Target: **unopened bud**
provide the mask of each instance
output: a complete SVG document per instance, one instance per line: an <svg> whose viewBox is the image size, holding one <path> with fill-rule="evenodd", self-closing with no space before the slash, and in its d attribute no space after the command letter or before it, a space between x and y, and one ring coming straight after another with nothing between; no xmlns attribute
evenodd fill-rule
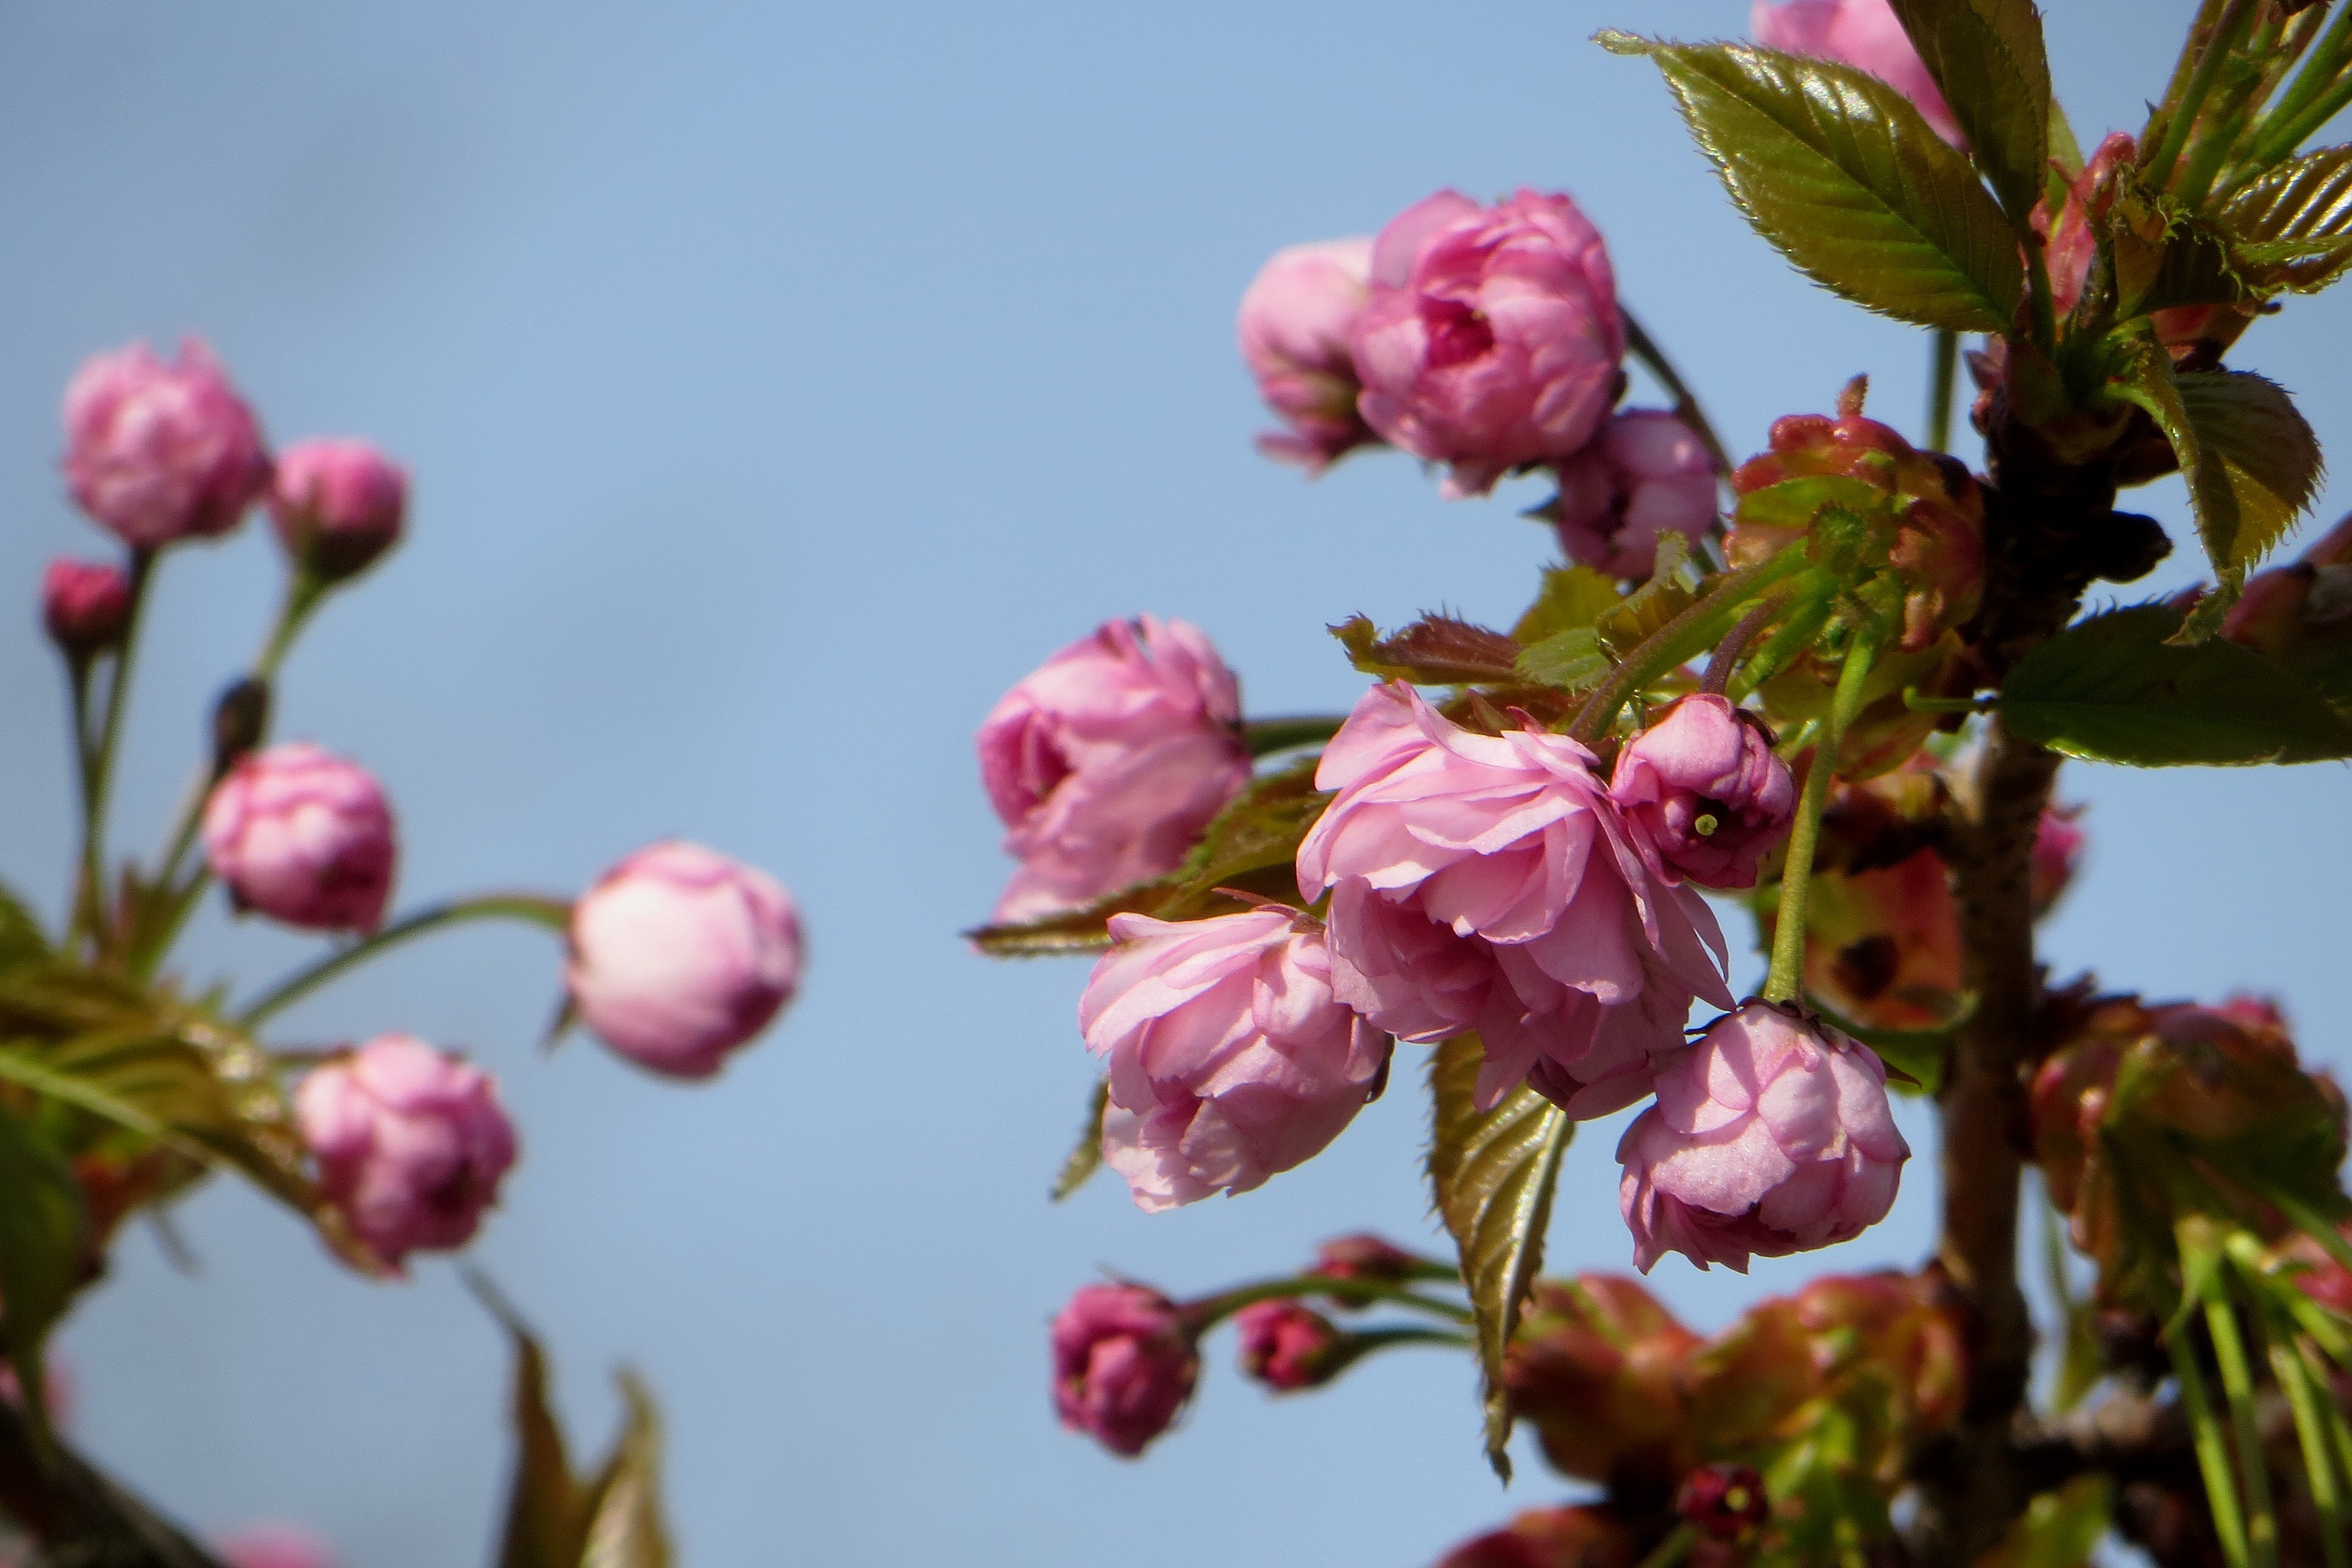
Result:
<svg viewBox="0 0 2352 1568"><path fill-rule="evenodd" d="M1335 1279L1395 1285L1421 1276L1433 1268L1442 1268L1376 1236L1365 1233L1328 1239L1318 1247L1315 1272Z"/></svg>
<svg viewBox="0 0 2352 1568"><path fill-rule="evenodd" d="M1295 1301L1278 1300L1255 1302L1236 1314L1235 1323L1240 1338L1240 1365L1245 1374L1281 1394L1319 1386L1341 1370L1346 1361L1344 1336L1328 1319Z"/></svg>
<svg viewBox="0 0 2352 1568"><path fill-rule="evenodd" d="M405 518L407 480L405 472L369 442L343 438L317 438L294 444L280 454L268 500L277 531L289 554L304 569L328 583L346 579L362 571L398 542Z"/></svg>
<svg viewBox="0 0 2352 1568"><path fill-rule="evenodd" d="M1676 1499L1676 1509L1681 1517L1704 1534L1717 1540L1736 1541L1760 1525L1769 1515L1769 1505L1761 1475L1750 1467L1734 1464L1711 1464L1692 1471L1685 1479Z"/></svg>
<svg viewBox="0 0 2352 1568"><path fill-rule="evenodd" d="M129 576L116 565L60 557L50 562L43 580L43 619L52 641L71 659L83 659L120 645L128 628L131 603Z"/></svg>
<svg viewBox="0 0 2352 1568"><path fill-rule="evenodd" d="M231 684L215 702L213 718L214 778L224 776L236 763L257 747L267 731L271 702L271 689L267 681L247 677Z"/></svg>

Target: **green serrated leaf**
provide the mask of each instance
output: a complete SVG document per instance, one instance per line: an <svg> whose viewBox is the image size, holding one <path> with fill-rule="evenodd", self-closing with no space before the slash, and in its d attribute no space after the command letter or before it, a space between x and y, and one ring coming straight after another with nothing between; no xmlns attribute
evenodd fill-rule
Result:
<svg viewBox="0 0 2352 1568"><path fill-rule="evenodd" d="M2116 293L2116 314L2125 319L2178 308L2249 304L2261 299L2261 291L2243 270L2227 236L2200 216L2156 212L2145 235L2131 221L2126 205L2119 202L2108 236Z"/></svg>
<svg viewBox="0 0 2352 1568"><path fill-rule="evenodd" d="M1102 1125L1109 1102L1109 1081L1108 1075L1097 1081L1090 1098L1089 1110L1080 1137L1072 1149L1049 1194L1052 1202L1064 1202L1088 1181L1102 1165Z"/></svg>
<svg viewBox="0 0 2352 1568"><path fill-rule="evenodd" d="M2007 332L2024 287L2016 236L1967 159L1937 137L1901 92L1847 66L1740 45L1665 45L1612 33L1601 40L1617 51L1645 53L1660 66L1697 142L1717 169L1734 202L1761 234L1817 282L1857 304L1914 324L1966 331Z"/></svg>
<svg viewBox="0 0 2352 1568"><path fill-rule="evenodd" d="M1563 631L1593 626L1622 597L1613 580L1586 566L1572 566L1544 571L1538 597L1514 627L1511 636L1518 644L1530 647Z"/></svg>
<svg viewBox="0 0 2352 1568"><path fill-rule="evenodd" d="M1516 662L1516 673L1528 680L1570 691L1580 691L1599 684L1608 677L1614 666L1601 647L1599 634L1590 626L1562 630L1522 650Z"/></svg>
<svg viewBox="0 0 2352 1568"><path fill-rule="evenodd" d="M1445 616L1427 615L1401 631L1381 638L1371 620L1360 615L1329 629L1348 651L1352 663L1361 672L1382 679L1400 679L1422 684L1452 685L1511 679L1518 646L1515 640L1490 629Z"/></svg>
<svg viewBox="0 0 2352 1568"><path fill-rule="evenodd" d="M2326 286L2352 266L2352 145L2320 150L2283 163L2233 194L2219 216L2222 225L2236 240L2240 259L2255 279L2268 286L2312 292Z"/></svg>
<svg viewBox="0 0 2352 1568"><path fill-rule="evenodd" d="M1893 0L1893 6L2012 222L2021 230L2043 191L2050 150L2050 76L2040 18L2032 0Z"/></svg>
<svg viewBox="0 0 2352 1568"><path fill-rule="evenodd" d="M2141 766L2226 765L2332 760L2352 756L2352 727L2307 685L2258 652L2218 638L2189 647L2169 642L2182 621L2178 610L2152 604L2082 620L2032 651L2012 670L1999 703L2002 721L2015 733L2070 756Z"/></svg>
<svg viewBox="0 0 2352 1568"><path fill-rule="evenodd" d="M46 1438L47 1423L42 1373L43 1350L48 1334L68 1307L82 1276L86 1228L81 1193L68 1163L34 1125L8 1107L0 1106L0 1192L7 1195L0 1206L0 1333L5 1333L6 1352L37 1434Z"/></svg>
<svg viewBox="0 0 2352 1568"><path fill-rule="evenodd" d="M1471 1032L1439 1045L1432 1058L1433 1131L1427 1163L1435 1207L1456 1244L1475 1317L1482 1373L1486 1452L1496 1473L1507 1481L1511 1470L1507 1450L1512 1418L1502 1380L1504 1354L1539 1266L1561 1161L1575 1127L1559 1109L1523 1085L1515 1088L1488 1112L1475 1107L1475 1087L1485 1051L1478 1036Z"/></svg>

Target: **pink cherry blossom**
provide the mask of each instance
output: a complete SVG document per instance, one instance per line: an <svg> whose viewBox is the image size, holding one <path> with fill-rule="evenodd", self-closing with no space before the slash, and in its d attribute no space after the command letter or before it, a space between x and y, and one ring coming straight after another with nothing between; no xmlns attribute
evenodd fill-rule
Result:
<svg viewBox="0 0 2352 1568"><path fill-rule="evenodd" d="M329 580L341 580L362 571L398 542L404 526L407 501L407 475L375 446L363 440L325 437L298 442L281 452L268 500L278 536L291 557Z"/></svg>
<svg viewBox="0 0 2352 1568"><path fill-rule="evenodd" d="M118 565L60 557L51 561L45 573L42 589L44 624L53 642L70 657L84 658L119 644L127 629L131 606L131 588L127 574Z"/></svg>
<svg viewBox="0 0 2352 1568"><path fill-rule="evenodd" d="M184 341L176 363L165 363L142 342L85 362L68 386L62 410L68 442L63 466L74 499L90 517L135 549L155 550L186 538L219 535L234 529L269 480L270 467L258 425L204 342L192 337Z"/></svg>
<svg viewBox="0 0 2352 1568"><path fill-rule="evenodd" d="M1937 135L1956 147L1964 143L1963 134L1933 78L1886 0L1754 0L1750 30L1760 44L1784 52L1840 62L1868 73L1893 87L1909 100Z"/></svg>
<svg viewBox="0 0 2352 1568"><path fill-rule="evenodd" d="M1003 847L1022 862L993 911L997 921L1027 921L1171 871L1182 860L1210 819L1248 784L1251 763L1239 738L1240 703L1237 682L1204 634L1186 622L1145 616L1114 622L1059 652L1001 699L982 725L977 740L983 783L1007 833Z"/></svg>
<svg viewBox="0 0 2352 1568"><path fill-rule="evenodd" d="M272 1521L251 1523L219 1539L215 1545L215 1553L227 1568L336 1568L338 1559L326 1542L301 1527Z"/></svg>
<svg viewBox="0 0 2352 1568"><path fill-rule="evenodd" d="M1617 413L1588 447L1556 464L1560 491L1557 531L1567 558L1614 578L1646 578L1654 573L1658 537L1672 531L1694 542L1710 531L1717 517L1717 473L1704 444L1673 414L1664 410L1634 409Z"/></svg>
<svg viewBox="0 0 2352 1568"><path fill-rule="evenodd" d="M1695 1047L1657 1074L1657 1103L1636 1119L1619 1142L1621 1210L1634 1238L1634 1261L1645 1273L1668 1251L1680 1251L1703 1268L1717 1261L1744 1273L1751 1255L1781 1256L1847 1241L1887 1215L1909 1148L1893 1122L1885 1086L1886 1070L1873 1051L1832 1028L1802 1021L1773 1004L1750 1002L1717 1021Z"/></svg>
<svg viewBox="0 0 2352 1568"><path fill-rule="evenodd" d="M1388 1057L1388 1038L1333 996L1331 956L1319 926L1292 910L1271 907L1205 920L1173 923L1132 914L1112 917L1108 929L1119 944L1099 961L1080 1002L1079 1019L1089 1048L1108 1061L1110 1101L1103 1123L1105 1160L1128 1181L1137 1205L1153 1213L1220 1192L1244 1192L1313 1156L1331 1142L1362 1107Z"/></svg>
<svg viewBox="0 0 2352 1568"><path fill-rule="evenodd" d="M1786 838L1795 810L1797 791L1789 768L1773 752L1771 736L1761 721L1717 693L1694 693L1676 701L1620 752L1609 789L1645 863L1655 875L1668 881L1686 879L1715 889L1754 887L1759 859Z"/></svg>
<svg viewBox="0 0 2352 1568"><path fill-rule="evenodd" d="M209 863L239 906L306 929L372 931L380 923L392 889L396 857L394 819L382 789L366 771L309 742L286 742L242 758L214 788L203 816L203 836Z"/></svg>
<svg viewBox="0 0 2352 1568"><path fill-rule="evenodd" d="M1325 752L1316 783L1338 795L1299 847L1297 866L1303 896L1331 892L1328 919L1336 994L1376 1026L1411 1042L1436 1042L1475 1028L1485 1043L1477 1100L1487 1107L1523 1079L1580 1118L1606 1114L1648 1093L1654 1060L1683 1047L1682 1029L1694 995L1730 1005L1721 970L1728 959L1716 919L1696 890L1653 873L1595 773L1592 754L1576 741L1529 728L1482 736L1443 719L1409 686L1394 682L1368 691Z"/></svg>
<svg viewBox="0 0 2352 1568"><path fill-rule="evenodd" d="M1053 1321L1054 1398L1063 1426L1089 1434L1114 1454L1133 1458L1168 1428L1191 1395L1200 1369L1196 1342L1175 1305L1159 1293L1139 1286L1104 1284L1080 1288Z"/></svg>
<svg viewBox="0 0 2352 1568"><path fill-rule="evenodd" d="M1328 1381L1335 1371L1334 1353L1340 1345L1339 1331L1327 1318L1294 1300L1274 1300L1251 1303L1234 1315L1243 1373L1276 1392L1287 1393L1315 1387Z"/></svg>
<svg viewBox="0 0 2352 1568"><path fill-rule="evenodd" d="M1393 219L1374 242L1370 299L1358 324L1355 346L1362 416L1382 437L1421 458L1452 465L1444 491L1452 498L1484 493L1514 467L1568 458L1592 439L1617 395L1624 342L1609 258L1601 236L1569 197L1525 191L1489 209L1451 190L1431 196Z"/></svg>
<svg viewBox="0 0 2352 1568"><path fill-rule="evenodd" d="M1367 300L1372 241L1365 237L1296 246L1279 252L1268 261L1242 298L1237 324L1241 352L1265 402L1290 428L1257 437L1258 448L1266 455L1318 473L1349 449L1378 441L1357 410L1359 384L1351 345L1356 323Z"/></svg>

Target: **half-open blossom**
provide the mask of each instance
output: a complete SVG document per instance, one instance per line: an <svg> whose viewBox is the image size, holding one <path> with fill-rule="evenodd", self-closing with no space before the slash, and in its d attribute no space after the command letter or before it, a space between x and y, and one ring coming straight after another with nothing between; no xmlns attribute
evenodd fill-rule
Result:
<svg viewBox="0 0 2352 1568"><path fill-rule="evenodd" d="M992 803L1008 829L1003 847L1022 862L993 911L997 921L1030 921L1166 873L1180 864L1209 821L1249 783L1250 763L1238 734L1240 702L1236 681L1204 634L1186 622L1145 616L1112 622L1058 653L1004 695L986 719L977 737L982 773Z"/></svg>
<svg viewBox="0 0 2352 1568"><path fill-rule="evenodd" d="M1523 191L1490 208L1450 190L1427 198L1393 219L1376 239L1371 262L1372 298L1359 321L1355 348L1362 416L1383 438L1420 457L1453 465L1444 490L1450 496L1482 494L1514 467L1569 458L1593 439L1617 395L1624 342L1611 266L1601 236L1568 196Z"/></svg>
<svg viewBox="0 0 2352 1568"><path fill-rule="evenodd" d="M45 571L42 588L44 624L54 644L70 658L82 658L119 645L128 628L131 590L127 574L116 564L61 557L52 560Z"/></svg>
<svg viewBox="0 0 2352 1568"><path fill-rule="evenodd" d="M1378 440L1357 409L1360 387L1351 347L1357 321L1367 301L1372 240L1356 237L1291 247L1268 260L1243 297L1237 323L1241 352L1265 401L1290 428L1260 436L1256 446L1266 455L1318 473L1345 452Z"/></svg>
<svg viewBox="0 0 2352 1568"><path fill-rule="evenodd" d="M218 1539L213 1552L227 1568L335 1568L338 1561L331 1547L321 1539L299 1526L266 1521L248 1524Z"/></svg>
<svg viewBox="0 0 2352 1568"><path fill-rule="evenodd" d="M1240 1363L1245 1374L1279 1393L1296 1392L1322 1384L1339 1370L1344 1342L1339 1331L1327 1318L1294 1300L1274 1300L1253 1303L1235 1313Z"/></svg>
<svg viewBox="0 0 2352 1568"><path fill-rule="evenodd" d="M1956 146L1963 144L1964 136L1934 79L1887 0L1754 0L1750 29L1759 43L1783 52L1836 61L1868 73L1897 89L1912 102L1937 134Z"/></svg>
<svg viewBox="0 0 2352 1568"><path fill-rule="evenodd" d="M1108 929L1118 944L1098 962L1080 1002L1079 1019L1089 1049L1108 1058L1109 1103L1103 1120L1104 1159L1128 1181L1138 1206L1155 1212L1219 1192L1244 1192L1320 1152L1360 1110L1388 1058L1387 1037L1334 996L1330 952L1317 923L1286 908L1269 907L1206 920L1171 923L1132 913L1112 917Z"/></svg>
<svg viewBox="0 0 2352 1568"><path fill-rule="evenodd" d="M1556 463L1559 491L1556 527L1566 558L1615 578L1647 578L1654 573L1658 537L1672 531L1694 542L1711 530L1717 517L1717 477L1715 464L1702 442L1671 411L1633 408L1615 415L1586 448Z"/></svg>
<svg viewBox="0 0 2352 1568"><path fill-rule="evenodd" d="M653 1071L683 1079L705 1078L718 1070L726 1056L764 1030L797 988L804 956L798 909L786 889L765 873L689 842L671 839L638 850L610 869L574 903L571 920L566 984L586 1026L620 1053Z"/></svg>
<svg viewBox="0 0 2352 1568"><path fill-rule="evenodd" d="M201 824L208 862L240 907L304 929L372 931L380 922L393 886L396 855L393 816L383 791L368 772L311 742L294 741L247 755L213 788Z"/></svg>
<svg viewBox="0 0 2352 1568"><path fill-rule="evenodd" d="M1658 1073L1658 1102L1637 1119L1620 1141L1621 1208L1634 1238L1636 1264L1646 1273L1666 1251L1680 1251L1703 1268L1717 1261L1744 1273L1751 1253L1773 1258L1847 1240L1886 1215L1910 1149L1894 1124L1885 1087L1885 1069L1874 1052L1832 1028L1805 1021L1772 1003L1751 1002L1716 1022L1693 1049Z"/></svg>
<svg viewBox="0 0 2352 1568"><path fill-rule="evenodd" d="M395 1270L412 1250L457 1248L472 1238L517 1155L516 1138L491 1075L408 1035L387 1033L313 1070L299 1084L294 1102L301 1135L317 1163L319 1193L340 1211L354 1236Z"/></svg>
<svg viewBox="0 0 2352 1568"><path fill-rule="evenodd" d="M1156 1291L1139 1286L1106 1283L1080 1288L1051 1324L1055 1404L1063 1426L1092 1436L1113 1453L1134 1458L1168 1428L1191 1395L1200 1369L1197 1344L1175 1304Z"/></svg>
<svg viewBox="0 0 2352 1568"><path fill-rule="evenodd" d="M1701 692L1682 698L1622 748L1614 766L1610 791L1644 861L1654 874L1670 882L1686 878L1709 888L1753 888L1759 858L1785 839L1794 815L1797 793L1790 770L1774 752L1772 737L1760 720L1717 694Z"/></svg>
<svg viewBox="0 0 2352 1568"><path fill-rule="evenodd" d="M280 452L268 500L278 537L291 558L327 580L341 580L362 570L398 542L405 519L408 476L376 447L363 440L326 437L298 442Z"/></svg>
<svg viewBox="0 0 2352 1568"><path fill-rule="evenodd" d="M1311 899L1330 890L1329 931L1339 997L1401 1040L1433 1043L1475 1028L1485 1044L1477 1101L1488 1107L1523 1079L1580 1118L1604 1115L1648 1093L1654 1059L1677 1050L1694 994L1730 1006L1721 971L1727 956L1718 924L1696 891L1649 869L1580 743L1531 728L1482 736L1440 716L1410 686L1391 682L1369 690L1323 754L1316 784L1339 793L1300 846L1297 861L1301 894Z"/></svg>
<svg viewBox="0 0 2352 1568"><path fill-rule="evenodd" d="M63 466L74 499L90 517L135 549L155 550L184 539L222 534L235 528L268 482L270 467L257 423L204 342L192 337L184 341L176 363L165 363L142 342L85 362L68 386L62 408L68 443Z"/></svg>

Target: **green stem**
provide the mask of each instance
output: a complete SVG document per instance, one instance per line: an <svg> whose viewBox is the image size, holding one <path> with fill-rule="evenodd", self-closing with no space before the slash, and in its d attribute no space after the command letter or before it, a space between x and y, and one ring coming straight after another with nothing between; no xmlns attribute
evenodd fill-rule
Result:
<svg viewBox="0 0 2352 1568"><path fill-rule="evenodd" d="M152 550L133 550L129 567L129 609L124 633L114 656L103 715L89 770L89 783L84 796L81 876L90 893L87 927L94 945L101 942L105 921L104 833L113 776L143 611L157 557Z"/></svg>
<svg viewBox="0 0 2352 1568"><path fill-rule="evenodd" d="M2245 131L2248 101L2263 79L2262 62L2278 49L2280 19L2273 13L2261 17L2242 48L2233 51L2232 63L2224 68L2227 78L2210 101L2194 135L2179 194L2183 203L2193 210L2202 206L2214 179Z"/></svg>
<svg viewBox="0 0 2352 1568"><path fill-rule="evenodd" d="M2174 169L2221 69L2252 20L2263 0L2228 0L2228 9L2208 38L2179 101L2168 105L2162 140L2141 169L2149 184L2160 190L2169 186Z"/></svg>
<svg viewBox="0 0 2352 1568"><path fill-rule="evenodd" d="M1770 968L1761 994L1765 1001L1793 1002L1801 994L1805 929L1811 872L1826 797L1844 733L1857 711L1877 649L1877 632L1872 627L1856 636L1848 648L1832 698L1828 721L1816 745L1787 847Z"/></svg>
<svg viewBox="0 0 2352 1568"><path fill-rule="evenodd" d="M90 820L95 801L95 762L89 728L89 700L93 660L87 656L68 655L68 668L70 715L79 805L85 823ZM87 858L78 858L75 866L70 912L66 933L66 945L70 950L86 930L95 930L100 889L92 879Z"/></svg>
<svg viewBox="0 0 2352 1568"><path fill-rule="evenodd" d="M568 926L571 906L567 900L523 892L478 896L426 908L328 955L291 975L245 1008L236 1022L248 1033L324 984L415 937L446 926L481 919L512 918L562 932Z"/></svg>
<svg viewBox="0 0 2352 1568"><path fill-rule="evenodd" d="M1345 715L1311 715L1248 720L1243 726L1243 742L1250 755L1254 758L1329 741L1346 722Z"/></svg>
<svg viewBox="0 0 2352 1568"><path fill-rule="evenodd" d="M2287 155L2352 101L2352 76L2346 76L2335 83L2314 103L2273 133L2266 132L2255 156L2263 162L2273 162Z"/></svg>
<svg viewBox="0 0 2352 1568"><path fill-rule="evenodd" d="M1728 475L1734 467L1726 448L1696 399L1671 362L1632 314L1620 306L1628 350L1675 400L1674 413L1697 437L1709 454L1720 474Z"/></svg>
<svg viewBox="0 0 2352 1568"><path fill-rule="evenodd" d="M1934 333L1926 446L1931 450L1941 452L1948 450L1958 366L1958 334L1950 329L1938 329Z"/></svg>
<svg viewBox="0 0 2352 1568"><path fill-rule="evenodd" d="M2288 1397L2306 1468L2315 1510L2319 1516L2326 1568L2347 1568L2344 1516L2336 1460L2331 1451L2327 1426L2320 1407L2323 1401L2319 1382L2299 1346L2292 1346L2273 1331L2269 1352L2274 1377Z"/></svg>
<svg viewBox="0 0 2352 1568"><path fill-rule="evenodd" d="M2201 47L2210 37L2223 0L2200 0L2199 11L2184 38L2184 43L2159 108L2159 112L2169 110L2179 102L2189 83L2200 55Z"/></svg>
<svg viewBox="0 0 2352 1568"><path fill-rule="evenodd" d="M2284 96L2263 115L2258 131L2245 162L2258 167L2276 161L2293 150L2305 132L2286 135L2306 110L2336 82L2352 45L2352 6L2342 7Z"/></svg>
<svg viewBox="0 0 2352 1568"><path fill-rule="evenodd" d="M1685 1560L1696 1542L1696 1532L1692 1525L1685 1523L1680 1525L1643 1560L1637 1568L1674 1568Z"/></svg>
<svg viewBox="0 0 2352 1568"><path fill-rule="evenodd" d="M1344 1340L1357 1357L1384 1349L1408 1345L1425 1344L1464 1349L1474 1348L1475 1342L1470 1335L1454 1331L1414 1326L1394 1326L1359 1331L1345 1331Z"/></svg>
<svg viewBox="0 0 2352 1568"><path fill-rule="evenodd" d="M1706 593L1631 651L1586 704L1567 731L1570 737L1589 744L1609 730L1623 702L1658 676L1685 661L1715 639L1748 600L1811 563L1803 539L1785 546L1769 561L1723 574Z"/></svg>
<svg viewBox="0 0 2352 1568"><path fill-rule="evenodd" d="M2189 1422L2195 1452L2225 1558L2231 1568L2248 1568L2246 1532L2226 1448L2189 1340L2185 1323L2165 1335L2176 1374L2180 1405Z"/></svg>
<svg viewBox="0 0 2352 1568"><path fill-rule="evenodd" d="M1258 1301L1322 1296L1353 1306L1391 1304L1427 1312L1464 1325L1475 1321L1469 1309L1423 1296L1400 1286L1361 1279L1344 1279L1311 1273L1243 1286L1185 1304L1182 1309L1184 1319L1196 1333L1204 1331L1242 1309Z"/></svg>
<svg viewBox="0 0 2352 1568"><path fill-rule="evenodd" d="M2248 1515L2247 1542L2252 1568L2277 1568L2277 1529L2249 1362L2234 1310L2227 1301L2207 1301L2205 1314L2231 1414Z"/></svg>

